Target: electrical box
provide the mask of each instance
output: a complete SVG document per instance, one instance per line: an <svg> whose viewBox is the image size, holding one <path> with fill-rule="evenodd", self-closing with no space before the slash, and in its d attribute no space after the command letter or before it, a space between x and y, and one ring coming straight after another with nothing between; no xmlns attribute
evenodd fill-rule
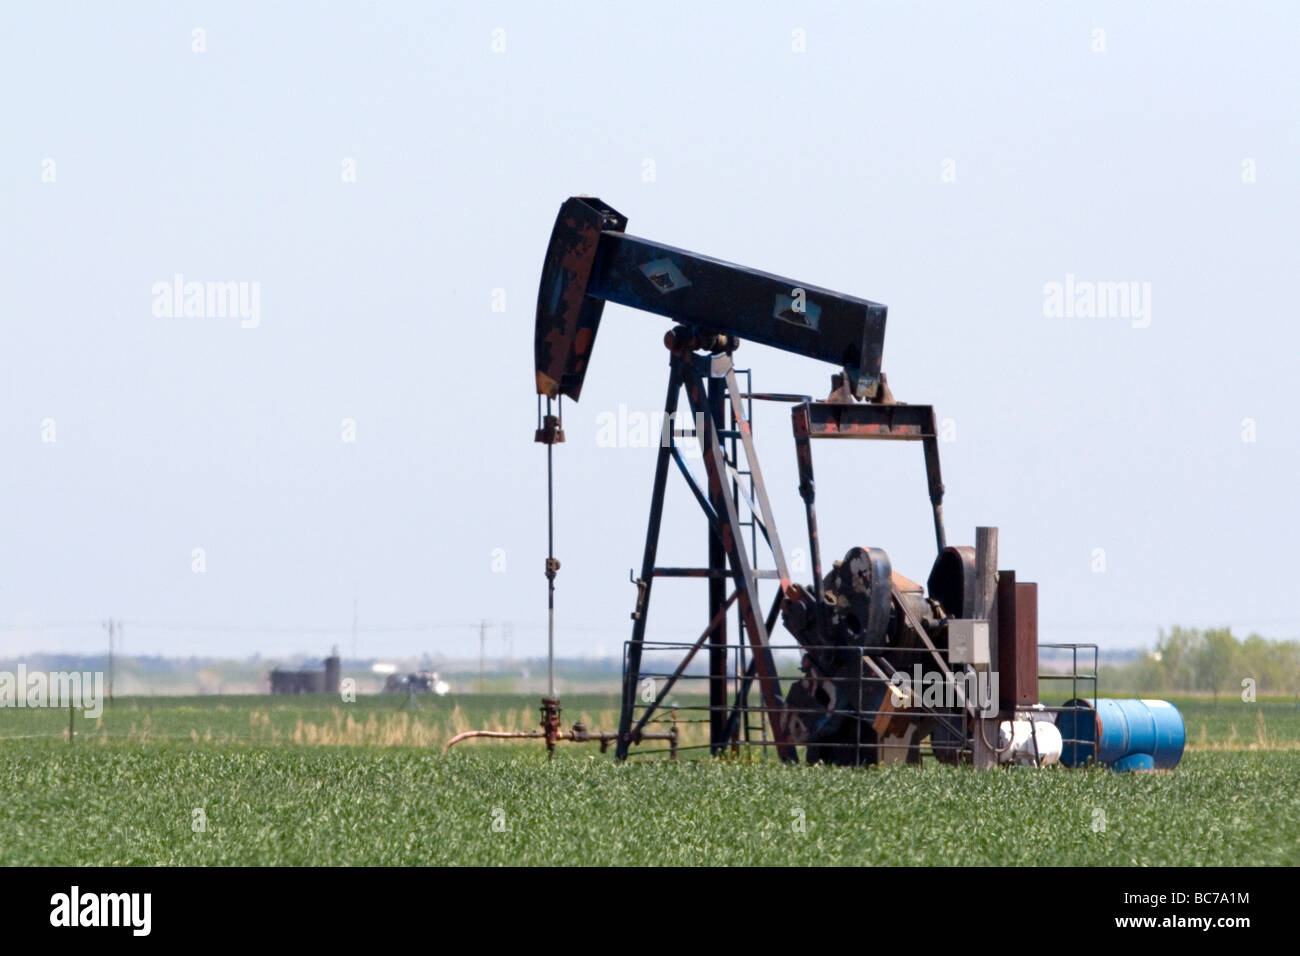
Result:
<svg viewBox="0 0 1300 956"><path fill-rule="evenodd" d="M988 620L964 619L950 619L947 624L948 650L949 662L954 665L971 665L975 667L987 667L991 664L989 626Z"/></svg>

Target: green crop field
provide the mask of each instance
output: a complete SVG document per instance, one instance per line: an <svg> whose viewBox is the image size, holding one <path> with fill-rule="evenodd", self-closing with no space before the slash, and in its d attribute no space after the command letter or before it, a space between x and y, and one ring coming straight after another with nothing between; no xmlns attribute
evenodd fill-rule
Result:
<svg viewBox="0 0 1300 956"><path fill-rule="evenodd" d="M940 766L850 769L780 765L773 761L646 760L618 766L594 745L565 744L549 763L540 744L467 743L442 757L440 747L450 733L466 727L530 728L536 721L536 699L508 694L422 700L414 711L392 698L365 698L348 705L331 698L220 697L118 700L98 721L75 717L76 738L67 740L67 712L6 709L0 716L0 864L950 864L1300 864L1300 713L1292 701L1178 700L1188 727L1189 751L1173 773L1121 775L1105 771L1007 769L990 773ZM584 716L597 727L612 726L614 698L595 695L565 699L565 722Z"/></svg>

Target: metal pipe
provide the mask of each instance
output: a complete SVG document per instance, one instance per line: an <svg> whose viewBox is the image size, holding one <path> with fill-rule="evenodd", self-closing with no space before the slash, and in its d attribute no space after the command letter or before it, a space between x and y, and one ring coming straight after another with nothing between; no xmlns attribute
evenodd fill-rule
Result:
<svg viewBox="0 0 1300 956"><path fill-rule="evenodd" d="M499 731L471 730L462 732L452 737L444 746L441 752L444 756L456 744L468 739L477 738L504 739L543 739L547 734L543 731ZM581 742L599 742L603 751L609 743L617 741L619 733L611 731L590 731L577 729L578 724L573 731L561 733L556 739L562 741ZM675 754L678 749L679 735L676 727L666 732L636 732L636 741L649 740L661 740L670 742L670 751Z"/></svg>
<svg viewBox="0 0 1300 956"><path fill-rule="evenodd" d="M445 754L454 745L466 739L479 737L496 738L544 738L546 733L538 731L518 731L514 732L471 730L454 735L444 746L441 753Z"/></svg>
<svg viewBox="0 0 1300 956"><path fill-rule="evenodd" d="M555 698L554 667L554 594L555 590L553 496L553 444L547 443L547 493L548 515L548 556L547 567L548 589L548 697ZM547 396L547 414L550 415L552 399Z"/></svg>

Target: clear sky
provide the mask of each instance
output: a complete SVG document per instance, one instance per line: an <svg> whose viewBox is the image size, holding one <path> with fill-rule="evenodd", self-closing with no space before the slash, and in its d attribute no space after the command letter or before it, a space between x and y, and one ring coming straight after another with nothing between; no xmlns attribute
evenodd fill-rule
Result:
<svg viewBox="0 0 1300 956"><path fill-rule="evenodd" d="M532 322L541 260L557 206L570 194L596 194L630 218L629 232L888 304L884 366L899 400L933 403L950 427L943 453L950 542L972 544L977 523L1001 527L1001 565L1039 582L1041 638L1135 647L1174 623L1300 637L1295 547L1300 446L1295 381L1300 200L1300 14L1295 4L350 4L13 2L0 9L0 639L8 651L101 649L104 617L122 618L127 653L216 654L347 651L355 597L361 654L476 652L481 619L497 652L511 624L516 655L544 649L545 453L533 440ZM629 631L655 449L597 442L601 414L651 412L663 402L666 320L609 306L581 403L566 408L567 443L557 448L560 653L617 654ZM885 547L900 572L923 581L934 556L919 448L853 444L818 449L820 514L827 559L857 544ZM760 453L788 548L805 540L786 410L781 408L756 417ZM257 317L161 315L154 288L179 274L187 281L257 284ZM831 367L749 344L736 353L760 389L825 394ZM1065 283L1137 282L1141 315L1054 315L1045 288ZM651 614L656 636L693 638L705 622L702 584L665 582ZM663 561L703 561L706 529L678 487L664 527Z"/></svg>

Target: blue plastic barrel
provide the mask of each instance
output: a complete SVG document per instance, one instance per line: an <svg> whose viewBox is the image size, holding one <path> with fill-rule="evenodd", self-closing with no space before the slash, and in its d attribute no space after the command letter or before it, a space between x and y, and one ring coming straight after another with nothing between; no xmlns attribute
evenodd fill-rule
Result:
<svg viewBox="0 0 1300 956"><path fill-rule="evenodd" d="M1055 721L1062 738L1062 750L1061 763L1067 767L1084 766L1096 759L1096 745L1100 732L1101 723L1091 700L1076 698L1068 701L1063 705L1065 709L1056 714Z"/></svg>
<svg viewBox="0 0 1300 956"><path fill-rule="evenodd" d="M1145 699L1080 699L1069 700L1064 706L1072 709L1057 714L1056 723L1063 739L1062 763L1067 766L1078 766L1093 761L1119 769L1172 769L1181 758L1185 742L1185 727L1179 711L1168 701ZM1137 755L1144 755L1151 760L1127 760Z"/></svg>
<svg viewBox="0 0 1300 956"><path fill-rule="evenodd" d="M1168 701L1153 699L1145 699L1140 702L1146 705L1153 719L1155 728L1154 745L1151 751L1155 762L1155 769L1171 769L1179 763L1185 746L1186 736L1185 724L1178 709Z"/></svg>
<svg viewBox="0 0 1300 956"><path fill-rule="evenodd" d="M1137 771L1149 771L1155 769L1155 763L1152 755L1145 753L1133 753L1122 758L1111 765L1111 769L1118 772Z"/></svg>

